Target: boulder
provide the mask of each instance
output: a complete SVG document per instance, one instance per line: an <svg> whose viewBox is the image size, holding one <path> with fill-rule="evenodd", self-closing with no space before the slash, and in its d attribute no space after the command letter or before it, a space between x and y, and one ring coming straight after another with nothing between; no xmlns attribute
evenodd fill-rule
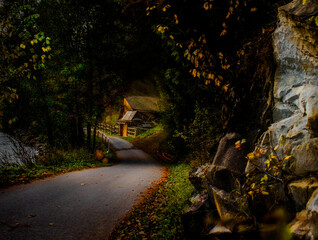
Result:
<svg viewBox="0 0 318 240"><path fill-rule="evenodd" d="M209 168L206 175L209 184L224 190L228 192L232 191L235 187L235 183L236 179L240 179L245 169L247 161L244 154L244 151L239 149L235 148L235 144L237 141L242 139L240 135L236 133L229 133L221 139L219 144L218 149L212 164Z"/></svg>
<svg viewBox="0 0 318 240"><path fill-rule="evenodd" d="M290 224L290 230L293 235L296 239L314 240L318 239L318 189L316 189L312 194L308 202L307 203L306 209L301 211L302 212L297 213L296 217Z"/></svg>
<svg viewBox="0 0 318 240"><path fill-rule="evenodd" d="M309 199L315 190L318 189L318 179L314 177L310 177L312 178L305 178L301 179L291 182L288 186L288 190L293 199L295 205L296 211L300 211L306 208L306 205Z"/></svg>
<svg viewBox="0 0 318 240"><path fill-rule="evenodd" d="M209 235L214 235L218 236L223 235L230 236L232 232L231 230L224 226L218 225L214 226L209 232Z"/></svg>
<svg viewBox="0 0 318 240"><path fill-rule="evenodd" d="M310 229L309 226L309 222L307 216L307 210L300 211L302 212L297 213L295 218L290 224L290 230L292 234L292 236L296 239L308 240L310 239L309 234Z"/></svg>
<svg viewBox="0 0 318 240"><path fill-rule="evenodd" d="M237 212L238 208L238 201L229 193L221 189L219 189L213 186L209 186L209 195L212 195L214 203L220 218L222 221L226 221L238 218Z"/></svg>
<svg viewBox="0 0 318 240"><path fill-rule="evenodd" d="M193 197L192 199L196 198L196 199L188 209L182 213L181 218L181 219L185 233L185 236L187 236L187 239L200 239L200 236L203 231L207 226L211 226L215 224L217 217L217 213L212 210L210 199L208 198L207 194L198 194L198 197Z"/></svg>
<svg viewBox="0 0 318 240"><path fill-rule="evenodd" d="M201 191L205 189L206 189L206 173L210 165L206 164L204 165L203 165L194 170L189 173L189 180L191 183L199 193Z"/></svg>
<svg viewBox="0 0 318 240"><path fill-rule="evenodd" d="M95 151L94 157L95 156L96 161L100 161L100 162L105 158L104 154L101 150L97 149Z"/></svg>
<svg viewBox="0 0 318 240"><path fill-rule="evenodd" d="M307 204L308 216L310 231L313 240L314 239L318 239L318 188L312 195Z"/></svg>

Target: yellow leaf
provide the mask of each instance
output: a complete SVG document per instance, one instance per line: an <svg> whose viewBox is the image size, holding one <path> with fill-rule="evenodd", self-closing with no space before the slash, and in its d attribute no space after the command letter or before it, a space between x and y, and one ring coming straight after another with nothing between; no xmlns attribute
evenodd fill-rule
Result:
<svg viewBox="0 0 318 240"><path fill-rule="evenodd" d="M290 155L288 156L286 156L285 159L286 160L290 159L292 156Z"/></svg>
<svg viewBox="0 0 318 240"><path fill-rule="evenodd" d="M197 58L195 58L195 67L198 68L199 64L199 62Z"/></svg>
<svg viewBox="0 0 318 240"><path fill-rule="evenodd" d="M197 70L195 69L193 69L192 74L195 78L196 76Z"/></svg>
<svg viewBox="0 0 318 240"><path fill-rule="evenodd" d="M257 7L256 9L255 7L251 9L251 12L256 12L257 11Z"/></svg>
<svg viewBox="0 0 318 240"><path fill-rule="evenodd" d="M227 31L228 30L224 29L223 30L220 35L221 36L222 36L226 35Z"/></svg>
<svg viewBox="0 0 318 240"><path fill-rule="evenodd" d="M209 6L208 2L205 2L203 6L205 10L209 10Z"/></svg>
<svg viewBox="0 0 318 240"><path fill-rule="evenodd" d="M250 160L254 158L254 153L252 152L247 154L247 158Z"/></svg>
<svg viewBox="0 0 318 240"><path fill-rule="evenodd" d="M174 38L171 34L170 37L173 41L174 39Z"/></svg>
<svg viewBox="0 0 318 240"><path fill-rule="evenodd" d="M274 151L276 151L279 147L279 145L277 145L276 147L275 145Z"/></svg>
<svg viewBox="0 0 318 240"><path fill-rule="evenodd" d="M269 195L269 193L265 191L261 191L262 195Z"/></svg>
<svg viewBox="0 0 318 240"><path fill-rule="evenodd" d="M175 24L178 24L179 23L178 18L176 14L174 14Z"/></svg>
<svg viewBox="0 0 318 240"><path fill-rule="evenodd" d="M20 48L25 49L26 46L24 44L20 44Z"/></svg>
<svg viewBox="0 0 318 240"><path fill-rule="evenodd" d="M227 92L228 90L228 86L230 85L224 85L222 88L224 92Z"/></svg>

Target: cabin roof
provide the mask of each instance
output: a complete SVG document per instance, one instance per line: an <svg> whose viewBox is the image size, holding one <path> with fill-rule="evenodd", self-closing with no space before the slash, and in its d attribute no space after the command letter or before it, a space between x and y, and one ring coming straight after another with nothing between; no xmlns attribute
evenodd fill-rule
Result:
<svg viewBox="0 0 318 240"><path fill-rule="evenodd" d="M147 111L154 112L159 112L158 103L158 101L159 99L155 97L141 96L127 96L126 99L128 103L131 107L134 110L143 112Z"/></svg>
<svg viewBox="0 0 318 240"><path fill-rule="evenodd" d="M121 122L132 121L137 112L138 111L127 111L123 117L119 120L117 121Z"/></svg>

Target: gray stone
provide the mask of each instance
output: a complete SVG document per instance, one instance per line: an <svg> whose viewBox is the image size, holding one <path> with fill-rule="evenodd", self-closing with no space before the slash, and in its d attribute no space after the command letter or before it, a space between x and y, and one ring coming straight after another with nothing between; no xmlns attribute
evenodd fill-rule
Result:
<svg viewBox="0 0 318 240"><path fill-rule="evenodd" d="M318 2L315 0L307 0L305 5L302 0L295 0L290 3L280 8L281 11L284 11L289 12L289 13L299 17L305 17L312 16L318 14Z"/></svg>
<svg viewBox="0 0 318 240"><path fill-rule="evenodd" d="M315 0L308 0L304 6L301 0L294 0L294 1L280 8L278 12L279 21L278 26L273 35L273 39L274 53L277 64L277 70L275 76L273 93L274 97L273 119L274 123L269 127L268 132L270 136L272 147L277 146L282 135L286 138L285 146L278 151L281 158L285 155L293 155L294 164L291 170L296 174L301 176L309 173L318 171L318 143L317 139L318 133L318 49L318 37L317 30L309 28L301 17L310 17L318 12L318 2Z"/></svg>
<svg viewBox="0 0 318 240"><path fill-rule="evenodd" d="M301 179L291 182L288 186L289 193L290 193L292 197L297 211L298 211L302 210L306 208L306 205L313 192L317 189L318 189L318 179L313 177L309 178L305 178Z"/></svg>
<svg viewBox="0 0 318 240"><path fill-rule="evenodd" d="M218 212L219 216L222 221L226 221L237 218L237 213L235 212L239 209L237 209L237 205L238 205L234 197L229 193L221 189L215 188L217 187L210 186L210 189L213 195L214 203Z"/></svg>
<svg viewBox="0 0 318 240"><path fill-rule="evenodd" d="M296 106L293 106L289 104L283 103L278 101L274 107L273 112L273 120L275 121L288 118L292 116L296 111L299 111Z"/></svg>
<svg viewBox="0 0 318 240"><path fill-rule="evenodd" d="M206 184L207 186L206 179L206 173L210 165L206 164L204 165L203 165L194 170L189 173L189 180L191 183L199 193L201 191L205 189L206 189Z"/></svg>
<svg viewBox="0 0 318 240"><path fill-rule="evenodd" d="M307 210L300 211L302 212L297 213L295 219L290 223L289 228L294 238L298 239L309 240L310 240L309 234L310 232L309 221L307 215Z"/></svg>
<svg viewBox="0 0 318 240"><path fill-rule="evenodd" d="M300 175L305 175L309 173L317 172L318 170L318 138L313 138L315 139L308 139L310 140L303 139L303 142L293 148L291 153L295 159L295 174Z"/></svg>
<svg viewBox="0 0 318 240"><path fill-rule="evenodd" d="M199 236L200 236L202 232L207 225L209 226L214 225L217 221L217 214L211 210L210 202L210 199L208 199L207 195L202 196L202 198L201 198L195 203L185 211L181 214L181 219L185 233L187 237L187 239L195 239Z"/></svg>
<svg viewBox="0 0 318 240"><path fill-rule="evenodd" d="M209 232L209 235L215 235L226 234L230 234L232 233L231 230L224 226L218 225L214 226Z"/></svg>
<svg viewBox="0 0 318 240"><path fill-rule="evenodd" d="M245 169L247 163L247 159L245 157L243 150L239 150L235 148L235 143L239 140L241 140L241 136L236 133L229 133L221 139L219 144L218 149L212 164L209 168L206 176L210 184L218 188L223 189L228 192L229 192L235 188L235 182L237 178L240 178Z"/></svg>
<svg viewBox="0 0 318 240"><path fill-rule="evenodd" d="M313 238L314 239L318 239L318 188L312 195L310 199L307 204L308 216L310 231Z"/></svg>

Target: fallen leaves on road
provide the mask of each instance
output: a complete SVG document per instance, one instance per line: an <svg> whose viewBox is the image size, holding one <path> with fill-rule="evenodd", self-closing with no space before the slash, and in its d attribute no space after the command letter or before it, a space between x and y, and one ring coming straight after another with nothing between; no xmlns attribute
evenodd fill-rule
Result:
<svg viewBox="0 0 318 240"><path fill-rule="evenodd" d="M188 182L188 170L179 175L179 182L174 182L178 170L173 170L170 176L170 170L166 168L161 179L153 183L151 187L146 190L146 192L141 195L141 200L114 229L111 234L109 240L145 239L184 239L183 231L180 216L181 209L179 208L184 205L181 204L175 191L181 192L184 189L180 189L177 185L181 182ZM174 173L174 177L170 177L173 175Z"/></svg>

